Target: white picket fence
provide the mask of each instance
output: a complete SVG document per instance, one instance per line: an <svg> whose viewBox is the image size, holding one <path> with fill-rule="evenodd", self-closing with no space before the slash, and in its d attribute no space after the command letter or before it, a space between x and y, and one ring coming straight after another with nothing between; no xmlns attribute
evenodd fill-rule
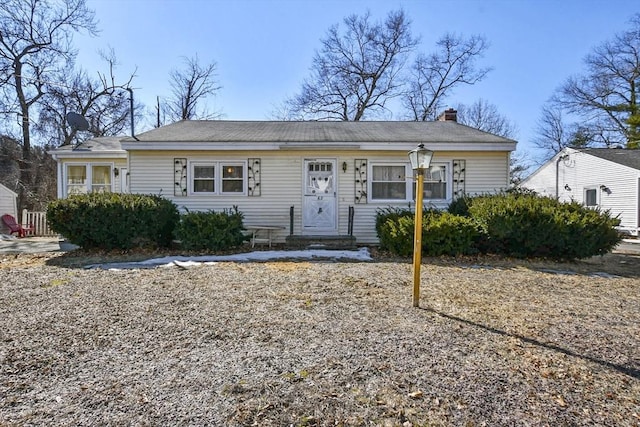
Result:
<svg viewBox="0 0 640 427"><path fill-rule="evenodd" d="M59 235L54 232L49 228L46 217L46 212L31 212L26 210L22 210L22 222L23 226L32 226L34 230L27 233L28 236L37 237L51 237Z"/></svg>

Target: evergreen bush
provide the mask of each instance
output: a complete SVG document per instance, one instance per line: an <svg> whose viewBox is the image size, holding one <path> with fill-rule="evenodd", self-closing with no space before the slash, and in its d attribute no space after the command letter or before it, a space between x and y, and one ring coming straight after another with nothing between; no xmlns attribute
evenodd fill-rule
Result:
<svg viewBox="0 0 640 427"><path fill-rule="evenodd" d="M179 218L177 207L170 201L160 196L116 193L88 193L90 194L75 195L51 202L47 208L47 219L51 230L62 235L72 243L88 249L128 249L141 246L158 247L170 247L173 237L173 232Z"/></svg>
<svg viewBox="0 0 640 427"><path fill-rule="evenodd" d="M518 192L474 197L466 201L469 216L477 223L482 232L482 238L478 243L479 250L485 252L523 258L528 257L540 257L561 260L581 259L610 252L621 240L615 227L620 224L618 218L612 218L608 212L603 212L597 209L587 208L576 202L562 203L552 198L536 196L535 194Z"/></svg>
<svg viewBox="0 0 640 427"><path fill-rule="evenodd" d="M235 205L232 209L226 209L221 212L208 211L206 212L188 212L182 215L179 223L176 229L176 237L181 243L181 247L186 250L209 250L220 251L230 249L241 245L247 238L243 232L243 215Z"/></svg>
<svg viewBox="0 0 640 427"><path fill-rule="evenodd" d="M476 252L475 243L479 236L479 231L473 220L446 212L435 210L425 210L423 214L422 235L422 250L424 255L429 256L472 254ZM388 208L377 212L376 226L381 248L401 256L409 256L413 253L414 245L414 213L408 209Z"/></svg>

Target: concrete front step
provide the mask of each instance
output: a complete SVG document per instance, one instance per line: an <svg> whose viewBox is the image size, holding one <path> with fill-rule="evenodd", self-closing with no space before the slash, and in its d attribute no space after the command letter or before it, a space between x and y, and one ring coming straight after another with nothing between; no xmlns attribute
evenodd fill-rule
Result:
<svg viewBox="0 0 640 427"><path fill-rule="evenodd" d="M286 246L290 248L301 249L356 249L356 239L354 236L344 235L290 235L286 237Z"/></svg>

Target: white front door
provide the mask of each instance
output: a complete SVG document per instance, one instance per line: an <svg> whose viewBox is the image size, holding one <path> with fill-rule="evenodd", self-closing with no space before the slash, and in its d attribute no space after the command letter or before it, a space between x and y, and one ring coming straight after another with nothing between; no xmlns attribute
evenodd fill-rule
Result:
<svg viewBox="0 0 640 427"><path fill-rule="evenodd" d="M126 168L120 168L119 172L120 180L120 192L123 193L129 193L129 178L128 169Z"/></svg>
<svg viewBox="0 0 640 427"><path fill-rule="evenodd" d="M306 234L331 234L337 232L336 203L336 159L307 159L304 163L304 184L302 218L302 231Z"/></svg>

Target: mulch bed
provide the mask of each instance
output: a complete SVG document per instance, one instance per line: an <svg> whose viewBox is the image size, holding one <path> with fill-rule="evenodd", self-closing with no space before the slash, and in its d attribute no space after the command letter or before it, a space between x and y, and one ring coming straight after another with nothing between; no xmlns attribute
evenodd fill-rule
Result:
<svg viewBox="0 0 640 427"><path fill-rule="evenodd" d="M421 308L411 307L411 261L373 252L375 262L304 262L216 263L198 266L123 270L83 269L81 265L105 260L105 254L40 254L5 256L0 262L0 425L191 425L276 426L292 425L475 426L640 425L640 257L618 254L570 264L506 260L497 258L425 259L422 271ZM112 253L110 259L120 261L141 255Z"/></svg>

